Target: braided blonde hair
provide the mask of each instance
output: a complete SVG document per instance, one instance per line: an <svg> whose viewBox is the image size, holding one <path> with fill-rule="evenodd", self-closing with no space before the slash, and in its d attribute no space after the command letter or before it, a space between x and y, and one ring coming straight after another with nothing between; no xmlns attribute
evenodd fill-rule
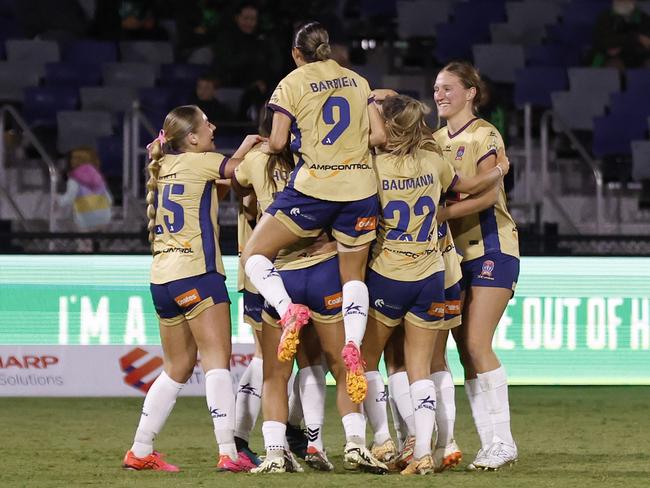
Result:
<svg viewBox="0 0 650 488"><path fill-rule="evenodd" d="M189 133L197 131L202 118L202 111L195 105L187 105L174 108L166 117L163 125L164 137L164 143L159 136L148 146L150 157L150 161L147 167L149 177L146 184L147 195L146 196L148 224L147 228L149 233L148 240L153 243L155 236L155 229L157 186L158 176L164 160L166 148L176 151L183 149L183 141Z"/></svg>
<svg viewBox="0 0 650 488"><path fill-rule="evenodd" d="M421 102L405 95L397 95L386 98L382 105L382 109L386 127L387 139L384 149L394 155L400 160L408 156L413 156L417 150L425 149L442 154L440 148L435 142L432 135L433 130L426 125L425 116L430 113L430 108Z"/></svg>

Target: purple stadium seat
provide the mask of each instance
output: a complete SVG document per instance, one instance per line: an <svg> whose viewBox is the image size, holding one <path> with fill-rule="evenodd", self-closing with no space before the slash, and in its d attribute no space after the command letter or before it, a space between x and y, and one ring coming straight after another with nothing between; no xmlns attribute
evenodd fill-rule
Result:
<svg viewBox="0 0 650 488"><path fill-rule="evenodd" d="M72 86L76 87L85 86L95 86L100 84L102 79L101 67L97 64L58 63L48 63L45 68L45 84L52 86Z"/></svg>
<svg viewBox="0 0 650 488"><path fill-rule="evenodd" d="M65 45L63 49L63 61L78 64L93 64L100 65L104 63L115 62L118 60L117 43L107 41L81 40L77 41L73 41Z"/></svg>
<svg viewBox="0 0 650 488"><path fill-rule="evenodd" d="M625 74L626 80L626 87L628 91L647 91L650 87L650 68L642 68L638 69L630 69L626 70Z"/></svg>
<svg viewBox="0 0 650 488"><path fill-rule="evenodd" d="M550 108L552 105L550 93L554 91L562 91L568 89L568 80L566 71L563 67L543 66L535 66L521 69L516 72L514 97L516 106L522 108L527 102L537 107Z"/></svg>
<svg viewBox="0 0 650 488"><path fill-rule="evenodd" d="M581 53L577 48L559 44L542 44L544 45L532 46L527 49L526 56L528 66L548 66L567 67L576 65L580 65Z"/></svg>
<svg viewBox="0 0 650 488"><path fill-rule="evenodd" d="M122 162L123 158L123 137L120 135L110 135L112 136L99 137L97 140L97 149L101 164L101 168L104 174L109 177L114 176L121 177L123 166Z"/></svg>
<svg viewBox="0 0 650 488"><path fill-rule="evenodd" d="M561 16L564 23L572 24L579 23L594 25L600 13L611 7L611 0L573 0L565 5Z"/></svg>
<svg viewBox="0 0 650 488"><path fill-rule="evenodd" d="M32 127L55 127L57 123L56 112L63 110L77 110L79 103L79 93L77 88L73 87L49 86L43 87L30 87L25 89L23 111L26 119Z"/></svg>

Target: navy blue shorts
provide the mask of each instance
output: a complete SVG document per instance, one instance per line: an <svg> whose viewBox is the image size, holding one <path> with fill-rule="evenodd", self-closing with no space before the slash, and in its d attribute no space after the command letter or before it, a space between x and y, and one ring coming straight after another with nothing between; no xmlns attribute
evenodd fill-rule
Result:
<svg viewBox="0 0 650 488"><path fill-rule="evenodd" d="M444 319L446 324L450 329L461 324L461 286L460 281L445 290L445 317Z"/></svg>
<svg viewBox="0 0 650 488"><path fill-rule="evenodd" d="M404 318L418 327L436 329L444 329L445 307L444 271L438 272L424 279L411 282L394 280L386 277L369 269L366 281L369 290L370 304L370 315L380 322L389 327L398 326Z"/></svg>
<svg viewBox="0 0 650 488"><path fill-rule="evenodd" d="M220 303L230 303L224 276L215 272L211 272L200 275L172 281L164 284L150 284L150 289L156 311L162 325L173 326L180 324L185 320L193 319L210 306Z"/></svg>
<svg viewBox="0 0 650 488"><path fill-rule="evenodd" d="M379 202L376 195L361 200L346 202L337 202L318 199L304 194L292 188L287 187L278 194L273 202L266 211L277 218L295 234L301 237L314 237L319 235L322 231L331 229L333 237L339 242L348 246L357 246L369 243L375 239L379 210Z"/></svg>
<svg viewBox="0 0 650 488"><path fill-rule="evenodd" d="M264 299L262 295L258 293L254 293L244 289L243 294L243 316L244 322L248 324L256 330L261 331L262 329L262 312L264 305Z"/></svg>
<svg viewBox="0 0 650 488"><path fill-rule="evenodd" d="M342 294L342 288L340 280L338 258L334 257L310 267L294 270L278 270L292 302L308 306L314 319L320 322L332 323L341 320ZM265 320L274 325L279 316L274 308L265 302L264 307Z"/></svg>
<svg viewBox="0 0 650 488"><path fill-rule="evenodd" d="M476 286L501 288L510 289L514 293L519 275L520 267L520 262L519 258L499 252L494 252L472 260L460 263L463 274L462 285L462 289L465 290L469 287Z"/></svg>

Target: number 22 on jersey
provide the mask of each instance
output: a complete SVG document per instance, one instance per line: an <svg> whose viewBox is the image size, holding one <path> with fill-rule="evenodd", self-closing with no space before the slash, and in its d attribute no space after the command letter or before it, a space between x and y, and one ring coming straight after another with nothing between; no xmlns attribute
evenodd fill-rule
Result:
<svg viewBox="0 0 650 488"><path fill-rule="evenodd" d="M392 200L387 203L383 210L384 220L388 220L397 219L397 224L392 226L393 228L387 232L386 239L390 240L413 241L413 237L412 233L419 229L410 229L411 217L411 208L407 202L402 200ZM433 220L436 208L432 198L426 195L418 198L412 209L414 215L419 217L424 216L415 240L417 242L425 242L430 240L430 234Z"/></svg>

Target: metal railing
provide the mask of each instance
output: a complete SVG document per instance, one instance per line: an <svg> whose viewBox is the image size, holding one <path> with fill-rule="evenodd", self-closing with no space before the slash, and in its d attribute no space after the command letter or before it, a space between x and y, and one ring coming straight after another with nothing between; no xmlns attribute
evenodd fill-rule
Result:
<svg viewBox="0 0 650 488"><path fill-rule="evenodd" d="M552 118L555 123L568 138L573 148L577 151L580 156L579 160L587 165L591 172L594 178L596 189L596 230L599 234L603 227L604 220L603 199L603 180L602 173L596 162L564 121L556 114L551 110L547 110L542 116L540 122L541 166L541 173L542 199L548 198L558 206L558 202L552 197L554 196L548 185L549 147L549 124ZM564 209L561 209L565 214Z"/></svg>
<svg viewBox="0 0 650 488"><path fill-rule="evenodd" d="M0 109L0 181L6 181L6 166L5 156L6 154L4 138L6 124L5 120L7 115L11 116L15 123L19 126L23 133L23 137L34 147L43 162L47 167L49 175L49 218L48 227L50 232L54 232L56 223L55 216L55 210L56 190L58 178L58 173L54 161L47 152L21 115L10 105L3 105Z"/></svg>

